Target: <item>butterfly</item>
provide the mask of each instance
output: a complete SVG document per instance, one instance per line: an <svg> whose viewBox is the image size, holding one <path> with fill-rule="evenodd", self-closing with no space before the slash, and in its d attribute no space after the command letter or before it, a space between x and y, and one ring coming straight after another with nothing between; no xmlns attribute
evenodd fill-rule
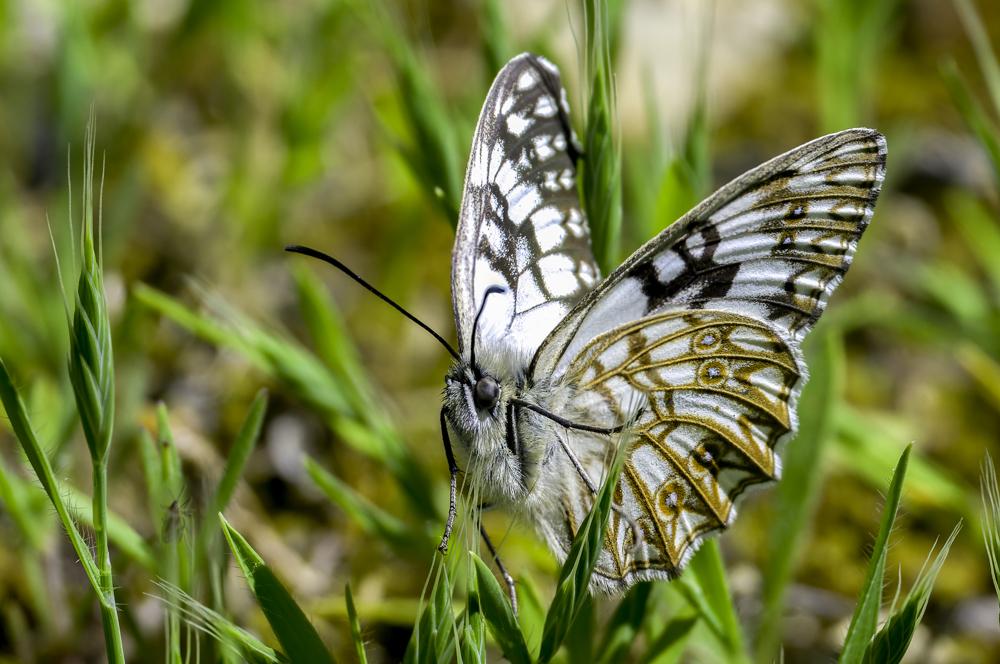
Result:
<svg viewBox="0 0 1000 664"><path fill-rule="evenodd" d="M605 540L591 580L591 588L618 592L643 579L675 578L705 537L731 526L739 499L752 487L776 481L781 473L780 447L796 434L796 403L808 373L800 347L849 267L860 237L868 225L885 176L886 141L876 130L852 129L818 138L760 165L728 183L645 244L604 279L595 260L576 184L578 161L585 160L571 126L566 93L557 68L545 58L525 53L505 64L490 88L473 137L452 258L452 290L458 349L340 264L345 271L433 334L456 358L446 376L440 423L451 476L451 505L441 549L445 551L456 511L456 477L462 472L483 507L503 508L527 518L559 559L564 558L620 443L628 445Z"/></svg>
<svg viewBox="0 0 1000 664"><path fill-rule="evenodd" d="M568 105L557 67L540 57L525 53L511 60L497 76L484 103L472 145L453 254L453 302L461 357L447 374L443 413L446 437L451 431L455 458L487 502L518 510L532 522L558 557L564 557L608 466L618 427L628 422L630 446L614 498L617 505L591 584L609 590L622 590L638 580L676 576L705 536L731 525L738 499L752 486L774 481L780 476L779 446L795 434L797 397L807 376L800 345L849 267L859 238L869 223L884 177L886 153L885 138L871 129L854 129L819 138L761 165L723 187L637 251L603 280L594 257L575 181L581 152L570 124Z"/></svg>

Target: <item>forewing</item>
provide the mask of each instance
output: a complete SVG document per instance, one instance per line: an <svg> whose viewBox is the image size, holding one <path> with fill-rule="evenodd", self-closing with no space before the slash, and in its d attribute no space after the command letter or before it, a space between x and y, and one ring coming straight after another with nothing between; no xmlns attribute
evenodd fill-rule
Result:
<svg viewBox="0 0 1000 664"><path fill-rule="evenodd" d="M823 312L829 297L849 267L859 238L869 223L884 178L886 153L885 137L871 129L852 129L814 140L760 166L729 183L645 245L578 304L540 348L533 361L532 375L536 381L557 379L589 341L615 327L671 307L703 308L729 311L765 321L797 345Z"/></svg>
<svg viewBox="0 0 1000 664"><path fill-rule="evenodd" d="M568 106L557 68L545 59L525 53L510 61L497 76L485 101L474 137L453 253L453 300L461 352L468 354L474 318L488 287L501 285L506 291L489 298L480 321L480 338L489 337L492 350L515 352L525 367L542 341L600 277L591 250L587 221L580 207L576 185L576 160L579 155L568 119Z"/></svg>
<svg viewBox="0 0 1000 664"><path fill-rule="evenodd" d="M778 479L781 462L774 449L795 430L795 405L805 368L793 347L769 324L730 312L714 310L670 310L620 326L591 341L573 361L567 384L573 394L566 413L576 421L602 427L636 418L626 438L630 447L615 499L622 511L614 511L594 582L609 588L623 588L640 579L671 576L678 572L703 537L730 524L735 517L737 500L750 486ZM589 489L578 474L563 473L567 492L560 516L552 516L562 530L557 537L557 546L567 545L592 502ZM570 443L595 484L603 477L609 439L573 432Z"/></svg>

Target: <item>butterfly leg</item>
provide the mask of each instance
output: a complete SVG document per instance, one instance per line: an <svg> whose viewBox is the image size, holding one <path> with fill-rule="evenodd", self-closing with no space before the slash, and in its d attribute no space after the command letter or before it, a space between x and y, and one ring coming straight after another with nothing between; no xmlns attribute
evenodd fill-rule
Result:
<svg viewBox="0 0 1000 664"><path fill-rule="evenodd" d="M514 580L505 567L499 557L495 548L483 526L480 523L480 532L483 540L504 580L507 587L513 613L516 619L518 613L518 607L515 584Z"/></svg>
<svg viewBox="0 0 1000 664"><path fill-rule="evenodd" d="M443 442L450 475L450 501L448 514L444 532L440 543L438 549L442 554L446 554L457 511L457 480L458 468L455 460L448 433L445 412L442 408L440 415L440 420Z"/></svg>

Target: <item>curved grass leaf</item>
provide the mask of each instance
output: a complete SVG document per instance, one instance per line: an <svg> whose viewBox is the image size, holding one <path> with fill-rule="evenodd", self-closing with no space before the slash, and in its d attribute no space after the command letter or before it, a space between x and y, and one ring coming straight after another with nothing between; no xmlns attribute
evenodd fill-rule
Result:
<svg viewBox="0 0 1000 664"><path fill-rule="evenodd" d="M456 627L452 599L452 585L442 558L438 556L435 560L440 563L436 573L430 601L424 608L410 641L404 659L409 664L427 664L451 660L454 654L456 637Z"/></svg>
<svg viewBox="0 0 1000 664"><path fill-rule="evenodd" d="M642 664L656 664L667 661L675 661L680 655L694 627L698 622L698 617L690 616L671 620L663 630L649 646L639 661Z"/></svg>
<svg viewBox="0 0 1000 664"><path fill-rule="evenodd" d="M190 332L214 344L236 350L259 370L285 384L288 389L321 413L343 442L386 466L411 499L410 504L430 515L436 515L435 502L426 499L431 494L429 478L379 407L356 408L372 392L368 387L360 388L359 375L339 367L335 372L300 344L262 326L236 311L220 299L204 292L200 294L211 314L197 312L175 298L139 282L133 286L132 294L140 304L165 316Z"/></svg>
<svg viewBox="0 0 1000 664"><path fill-rule="evenodd" d="M147 570L152 571L157 571L157 561L153 551L142 536L123 518L114 512L108 511L107 528L109 540L116 546L121 553ZM93 527L93 510L88 497L80 490L72 486L62 485L62 490L74 507L74 513L77 519L83 524Z"/></svg>
<svg viewBox="0 0 1000 664"><path fill-rule="evenodd" d="M941 74L952 98L954 104L958 109L967 125L985 149L993 167L998 186L1000 186L1000 128L972 92L971 87L964 77L953 59L949 59L941 64Z"/></svg>
<svg viewBox="0 0 1000 664"><path fill-rule="evenodd" d="M847 403L841 403L834 413L836 432L830 448L831 458L877 489L884 487L884 468L895 461L908 440L912 440L914 434L894 418L875 411L862 411ZM946 469L936 462L916 456L909 461L907 471L912 500L919 503L954 510L969 520L977 520L975 496Z"/></svg>
<svg viewBox="0 0 1000 664"><path fill-rule="evenodd" d="M486 664L486 632L487 626L480 600L479 587L476 574L472 572L469 576L468 587L468 600L466 609L460 622L461 626L461 637L459 641L460 659L460 664Z"/></svg>
<svg viewBox="0 0 1000 664"><path fill-rule="evenodd" d="M219 520L234 557L245 577L250 588L290 662L295 663L333 663L334 659L323 643L312 624L284 586L242 535L232 527L220 513Z"/></svg>
<svg viewBox="0 0 1000 664"><path fill-rule="evenodd" d="M917 626L922 618L937 576L961 527L958 523L928 568L926 564L899 609L892 612L890 617L875 636L865 652L863 660L864 664L899 664L905 655Z"/></svg>
<svg viewBox="0 0 1000 664"><path fill-rule="evenodd" d="M538 661L547 662L551 660L566 637L583 604L589 600L589 584L592 573L601 552L612 504L614 488L617 484L624 463L626 444L623 439L606 479L597 495L593 506L581 525L561 570L556 592L546 617Z"/></svg>
<svg viewBox="0 0 1000 664"><path fill-rule="evenodd" d="M90 548L79 531L63 499L63 491L58 484L47 456L38 441L22 401L3 361L0 359L0 398L12 429L39 482L56 511L60 521L66 531L74 550L100 603L105 603L99 579L99 573Z"/></svg>
<svg viewBox="0 0 1000 664"><path fill-rule="evenodd" d="M384 2L358 2L354 0L352 4L373 33L380 39L394 71L399 90L399 100L404 119L410 131L410 145L399 145L403 157L413 173L421 181L426 192L434 192L435 199L453 228L457 221L463 181L462 165L458 148L459 142L454 124L443 102L443 96L429 75L423 59L406 33L402 22Z"/></svg>
<svg viewBox="0 0 1000 664"><path fill-rule="evenodd" d="M717 539L706 540L692 558L687 570L681 578L687 580L681 588L688 588L687 597L695 600L693 606L701 612L703 620L717 638L729 662L738 662L747 660L743 642L743 636L733 603L726 576L726 572Z"/></svg>
<svg viewBox="0 0 1000 664"><path fill-rule="evenodd" d="M653 586L652 582L639 582L631 588L616 608L605 629L605 633L598 651L597 661L610 663L624 661L632 645L639 633L646 614Z"/></svg>
<svg viewBox="0 0 1000 664"><path fill-rule="evenodd" d="M304 461L307 473L319 489L334 503L338 506L367 533L380 539L397 548L413 547L418 542L428 548L434 544L433 538L429 536L421 539L403 522L393 515L373 504L355 491L341 480L323 468L318 462L307 456Z"/></svg>
<svg viewBox="0 0 1000 664"><path fill-rule="evenodd" d="M180 615L187 624L217 641L224 649L222 654L233 654L243 661L255 664L289 662L283 654L269 647L252 634L237 625L221 614L211 609L192 597L177 586L160 581L156 583L165 595L157 597L166 604L169 610Z"/></svg>
<svg viewBox="0 0 1000 664"><path fill-rule="evenodd" d="M508 596L486 564L475 554L470 552L475 569L475 576L479 592L479 600L490 631L506 658L514 664L529 663L531 659L524 637L512 610Z"/></svg>
<svg viewBox="0 0 1000 664"><path fill-rule="evenodd" d="M580 162L582 196L590 227L594 254L602 270L607 274L617 265L622 217L622 173L620 148L615 140L614 123L615 93L611 43L614 39L614 29L618 23L609 12L606 3L595 0L583 0L586 19L586 58L590 87L590 94L584 143L584 156Z"/></svg>
<svg viewBox="0 0 1000 664"><path fill-rule="evenodd" d="M350 584L345 584L345 603L351 630L352 641L354 645L359 664L367 664L367 657L361 632L361 626L354 602Z"/></svg>
<svg viewBox="0 0 1000 664"><path fill-rule="evenodd" d="M839 660L839 662L849 664L861 661L876 631L882 598L882 589L889 537L898 509L904 479L912 446L908 445L902 454L895 469L886 498L880 527L857 606L853 615Z"/></svg>
<svg viewBox="0 0 1000 664"><path fill-rule="evenodd" d="M529 653L537 654L539 652L544 625L546 611L536 584L525 570L519 574L517 586L519 612L517 617L521 632L527 645Z"/></svg>
<svg viewBox="0 0 1000 664"><path fill-rule="evenodd" d="M770 532L769 550L763 575L763 610L757 639L756 660L762 664L772 662L780 640L780 629L784 612L784 598L792 573L799 547L815 505L820 481L821 455L832 429L832 413L840 394L844 362L842 345L836 332L828 332L819 338L809 364L813 377L803 390L799 410L801 416L798 434L786 448L782 459L783 477L776 488L774 522Z"/></svg>
<svg viewBox="0 0 1000 664"><path fill-rule="evenodd" d="M984 515L982 521L982 530L991 576L996 594L1000 601L1000 489L998 485L996 472L990 456L987 452L982 464L981 479L981 493Z"/></svg>
<svg viewBox="0 0 1000 664"><path fill-rule="evenodd" d="M577 615L570 625L569 631L563 641L564 652L566 660L570 662L591 662L595 661L594 649L596 645L597 624L594 597L588 592L584 597Z"/></svg>
<svg viewBox="0 0 1000 664"><path fill-rule="evenodd" d="M221 477L207 505L208 514L214 514L224 511L234 492L248 460L259 439L268 403L268 391L262 388L257 393L252 404L231 448L226 456L226 463Z"/></svg>

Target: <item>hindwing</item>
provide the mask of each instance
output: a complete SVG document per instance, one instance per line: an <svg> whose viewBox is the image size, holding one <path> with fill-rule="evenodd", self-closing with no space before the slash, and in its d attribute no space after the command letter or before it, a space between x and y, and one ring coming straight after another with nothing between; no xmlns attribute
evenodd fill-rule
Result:
<svg viewBox="0 0 1000 664"><path fill-rule="evenodd" d="M794 430L796 401L806 367L788 341L770 324L745 316L718 310L669 310L622 325L592 340L574 360L566 385L574 395L568 408L573 421L599 426L610 421L633 421L627 441L630 446L615 499L621 510L614 512L597 570L598 583L612 587L629 585L638 579L674 575L686 561L701 538L730 524L736 515L736 501L750 486L778 479L781 461L775 450ZM569 441L592 478L603 477L608 440L573 431ZM579 524L592 502L587 486L578 475L568 475L565 487L580 498L566 501L563 537L572 538L572 524ZM634 529L640 533L640 541L635 541Z"/></svg>

